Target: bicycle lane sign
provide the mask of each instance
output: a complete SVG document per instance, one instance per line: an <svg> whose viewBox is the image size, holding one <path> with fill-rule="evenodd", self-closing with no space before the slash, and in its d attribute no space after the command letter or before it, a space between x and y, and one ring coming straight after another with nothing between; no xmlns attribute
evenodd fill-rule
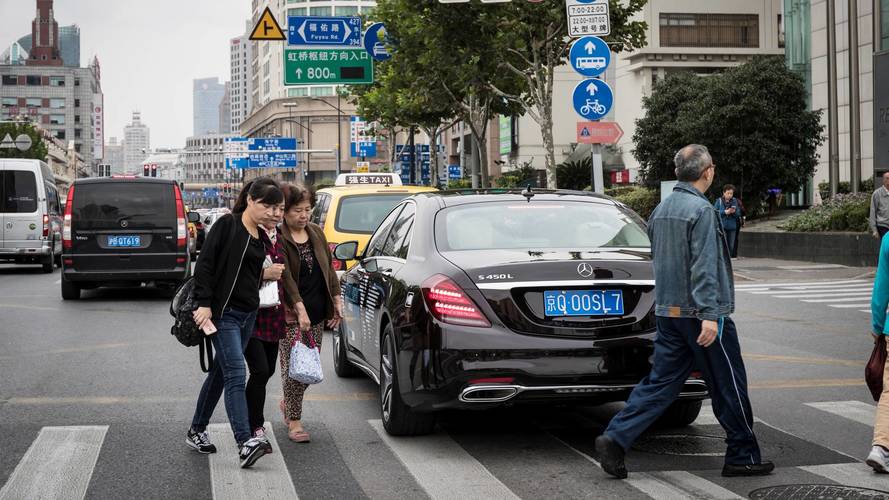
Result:
<svg viewBox="0 0 889 500"><path fill-rule="evenodd" d="M605 117L611 109L613 105L613 93L611 88L606 82L596 79L587 79L580 82L575 88L573 94L573 106L576 112L582 117L587 120L599 120Z"/></svg>

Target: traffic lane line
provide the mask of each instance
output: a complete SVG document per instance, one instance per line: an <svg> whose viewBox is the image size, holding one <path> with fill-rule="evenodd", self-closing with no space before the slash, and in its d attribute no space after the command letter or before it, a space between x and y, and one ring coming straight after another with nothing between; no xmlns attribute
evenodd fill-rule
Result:
<svg viewBox="0 0 889 500"><path fill-rule="evenodd" d="M419 437L398 438L390 436L385 430L381 420L369 420L368 422L430 497L434 499L453 499L476 498L518 500L518 496L514 493L473 457L447 435L442 434Z"/></svg>
<svg viewBox="0 0 889 500"><path fill-rule="evenodd" d="M807 406L829 413L872 427L875 421L876 407L871 404L855 400L857 401L837 401L815 402L803 403Z"/></svg>
<svg viewBox="0 0 889 500"><path fill-rule="evenodd" d="M863 377L848 379L812 379L790 380L774 380L760 381L748 384L748 388L752 390L777 389L801 389L814 388L837 387L865 387Z"/></svg>
<svg viewBox="0 0 889 500"><path fill-rule="evenodd" d="M858 368L862 367L862 362L857 360L848 360L833 358L818 358L776 355L758 354L754 354L744 353L743 357L745 361L771 361L785 363L793 363L819 365L823 365L846 366Z"/></svg>
<svg viewBox="0 0 889 500"><path fill-rule="evenodd" d="M80 396L46 397L13 397L6 399L0 399L0 404L12 406L40 406L63 405L117 405L122 404L126 405L145 404L171 404L196 401L196 396L190 397L148 396L144 397L132 396ZM377 399L377 394L364 392L337 394L310 393L305 394L304 400L308 401L325 402L338 402L369 401ZM281 399L281 395L269 395L269 398Z"/></svg>
<svg viewBox="0 0 889 500"><path fill-rule="evenodd" d="M16 500L26 498L57 498L84 499L107 431L109 426L66 426L64 427L43 427L39 434L13 472L5 486L0 491L0 500Z"/></svg>
<svg viewBox="0 0 889 500"><path fill-rule="evenodd" d="M872 469L863 463L850 463L806 466L800 467L801 469L836 482L842 485L859 487L877 490L883 492L889 491L889 482L884 475L874 473Z"/></svg>
<svg viewBox="0 0 889 500"><path fill-rule="evenodd" d="M274 450L272 454L263 456L249 470L240 467L237 447L229 424L210 424L207 429L213 442L218 448L217 453L209 454L212 496L214 500L267 499L298 499L294 485L275 437L273 429L269 422L265 422L266 435Z"/></svg>
<svg viewBox="0 0 889 500"><path fill-rule="evenodd" d="M141 341L139 342L113 343L99 344L88 346L55 349L51 350L37 351L18 353L11 355L0 356L0 360L17 360L23 357L41 357L49 355L62 354L69 354L83 352L90 352L102 350L123 348L141 345L158 345L167 342L155 341Z"/></svg>

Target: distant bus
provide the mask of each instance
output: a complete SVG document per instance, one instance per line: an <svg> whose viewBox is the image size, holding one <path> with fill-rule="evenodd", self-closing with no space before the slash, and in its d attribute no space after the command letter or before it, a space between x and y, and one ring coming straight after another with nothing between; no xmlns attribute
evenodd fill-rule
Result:
<svg viewBox="0 0 889 500"><path fill-rule="evenodd" d="M606 67L607 63L606 58L602 57L578 57L576 60L576 66L581 69L601 69Z"/></svg>

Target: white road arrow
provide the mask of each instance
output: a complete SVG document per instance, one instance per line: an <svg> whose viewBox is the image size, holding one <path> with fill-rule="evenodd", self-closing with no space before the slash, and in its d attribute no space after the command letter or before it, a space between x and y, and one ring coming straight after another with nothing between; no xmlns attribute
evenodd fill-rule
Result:
<svg viewBox="0 0 889 500"><path fill-rule="evenodd" d="M586 88L586 90L589 94L590 96L594 96L597 92L598 91L598 87L592 82L591 81Z"/></svg>

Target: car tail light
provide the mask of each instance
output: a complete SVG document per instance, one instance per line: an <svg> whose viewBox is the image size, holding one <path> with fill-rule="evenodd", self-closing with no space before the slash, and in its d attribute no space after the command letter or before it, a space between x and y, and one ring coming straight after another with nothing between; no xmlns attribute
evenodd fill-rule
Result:
<svg viewBox="0 0 889 500"><path fill-rule="evenodd" d="M72 221L73 197L74 196L75 186L71 185L68 191L64 215L63 230L63 249L70 249L72 246L72 229L71 231Z"/></svg>
<svg viewBox="0 0 889 500"><path fill-rule="evenodd" d="M448 277L441 275L434 275L421 285L422 292L428 309L435 318L445 323L468 326L485 327L491 327L491 324L471 298L467 295L463 289Z"/></svg>
<svg viewBox="0 0 889 500"><path fill-rule="evenodd" d="M187 242L187 222L185 216L184 206L182 200L180 189L178 185L174 184L174 188L177 216L177 247L181 249L185 247Z"/></svg>
<svg viewBox="0 0 889 500"><path fill-rule="evenodd" d="M345 271L347 266L346 261L340 260L333 258L332 261L332 265L335 271ZM332 254L338 244L339 243L329 243L328 246Z"/></svg>
<svg viewBox="0 0 889 500"><path fill-rule="evenodd" d="M49 236L50 224L49 216L45 213L43 216L43 237L45 238Z"/></svg>

